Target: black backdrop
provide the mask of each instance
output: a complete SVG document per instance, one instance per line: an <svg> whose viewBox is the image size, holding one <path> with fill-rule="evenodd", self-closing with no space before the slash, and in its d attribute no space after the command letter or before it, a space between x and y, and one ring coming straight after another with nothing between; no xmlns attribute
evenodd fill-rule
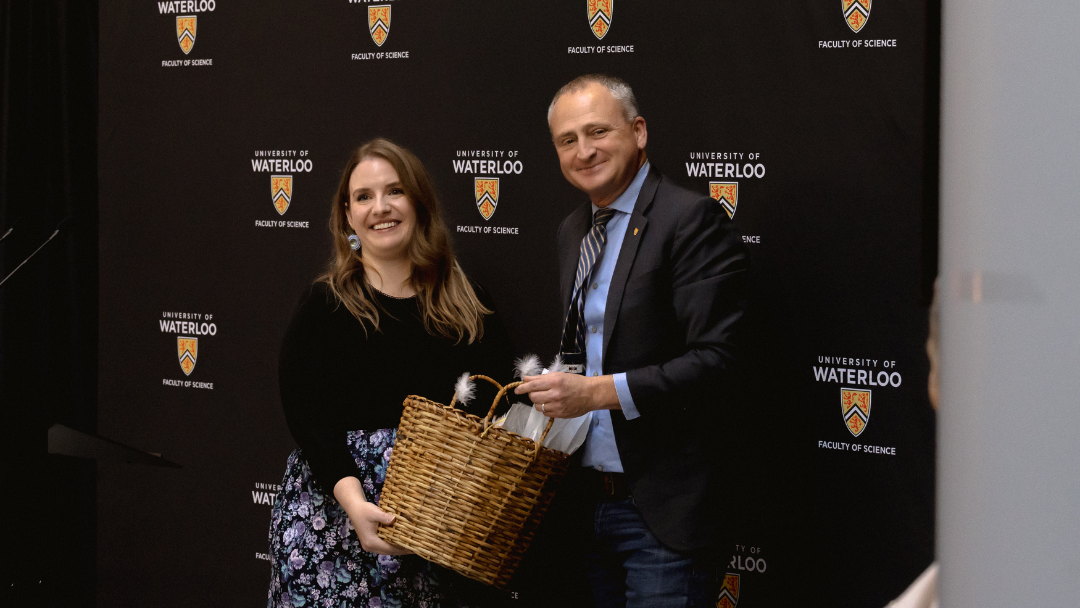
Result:
<svg viewBox="0 0 1080 608"><path fill-rule="evenodd" d="M740 606L782 606L794 601L868 607L885 605L932 561L934 419L925 395L925 309L919 305L927 173L928 89L928 5L880 0L858 33L844 19L840 0L760 3L614 0L610 29L601 40L588 28L588 1L423 3L416 0L303 2L200 0L193 2L114 2L102 6L100 16L100 318L99 433L181 462L183 470L155 470L102 463L99 468L99 604L260 606L265 600L269 506L293 444L284 425L276 390L277 349L296 298L329 259L329 201L350 149L373 136L386 136L416 151L436 180L465 269L492 292L519 351L553 355L559 327L553 240L558 222L584 198L562 179L544 117L554 90L578 74L603 70L632 83L650 131L649 158L672 178L704 194L712 181L738 182L735 221L748 240L754 270L753 332L744 400L721 403L730 421L716 434L728 447L729 489L722 511L732 536L730 573L741 576ZM840 402L842 388L871 390L870 420L858 437L846 428ZM488 221L476 210L475 177L499 177L498 206ZM389 34L380 47L368 30L368 8L391 6ZM283 214L272 205L271 175L291 175L290 204ZM520 161L520 172L470 171L454 160ZM179 365L178 336L199 338L190 375ZM177 40L178 17L195 16L195 43L186 54Z"/></svg>
<svg viewBox="0 0 1080 608"><path fill-rule="evenodd" d="M93 433L97 393L97 121L97 2L57 0L15 1L0 0L0 116L0 238L0 279L12 272L60 226L60 233L0 288L0 458L5 463L1 513L9 524L0 543L0 605L82 606L94 595L94 545L95 467L92 461L47 454L47 429L53 422Z"/></svg>

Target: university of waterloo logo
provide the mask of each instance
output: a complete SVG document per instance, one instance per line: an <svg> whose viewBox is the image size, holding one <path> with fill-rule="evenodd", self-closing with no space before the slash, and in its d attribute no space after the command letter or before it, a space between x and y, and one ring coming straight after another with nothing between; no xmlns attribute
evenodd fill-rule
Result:
<svg viewBox="0 0 1080 608"><path fill-rule="evenodd" d="M284 214L290 205L293 192L293 175L271 175L271 186L273 206L281 216Z"/></svg>
<svg viewBox="0 0 1080 608"><path fill-rule="evenodd" d="M597 39L603 39L610 29L613 11L613 4L614 0L587 0L588 14L588 18L590 27Z"/></svg>
<svg viewBox="0 0 1080 608"><path fill-rule="evenodd" d="M719 202L732 220L737 208L738 190L738 182L717 182L713 181L709 183L710 197Z"/></svg>
<svg viewBox="0 0 1080 608"><path fill-rule="evenodd" d="M841 401L843 418L846 426L853 436L858 437L864 430L868 422L871 406L871 391L846 388L841 388Z"/></svg>
<svg viewBox="0 0 1080 608"><path fill-rule="evenodd" d="M176 16L176 30L178 42L181 49L185 54L189 54L195 42L197 25L197 16Z"/></svg>
<svg viewBox="0 0 1080 608"><path fill-rule="evenodd" d="M719 597L715 607L719 608L734 608L737 606L740 589L740 575L728 573L724 577L722 583Z"/></svg>
<svg viewBox="0 0 1080 608"><path fill-rule="evenodd" d="M196 363L198 347L198 338L177 336L177 343L179 363L186 376L190 375L195 367Z"/></svg>
<svg viewBox="0 0 1080 608"><path fill-rule="evenodd" d="M374 5L368 7L368 15L369 31L374 42L381 47L388 37L391 18L391 5Z"/></svg>
<svg viewBox="0 0 1080 608"><path fill-rule="evenodd" d="M486 220L490 219L496 209L499 196L499 178L474 178L474 190L477 206L480 213Z"/></svg>
<svg viewBox="0 0 1080 608"><path fill-rule="evenodd" d="M847 24L853 32L858 33L865 25L869 17L872 0L841 0L843 14Z"/></svg>

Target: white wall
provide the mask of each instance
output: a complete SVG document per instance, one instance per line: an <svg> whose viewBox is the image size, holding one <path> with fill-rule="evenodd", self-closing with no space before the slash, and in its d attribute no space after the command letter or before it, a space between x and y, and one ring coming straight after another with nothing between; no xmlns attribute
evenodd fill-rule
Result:
<svg viewBox="0 0 1080 608"><path fill-rule="evenodd" d="M941 302L942 396L939 414L938 558L942 567L939 587L943 607L979 606L1042 607L1080 605L1080 2L1069 0L1030 2L994 0L943 0L941 188L941 255L939 297Z"/></svg>

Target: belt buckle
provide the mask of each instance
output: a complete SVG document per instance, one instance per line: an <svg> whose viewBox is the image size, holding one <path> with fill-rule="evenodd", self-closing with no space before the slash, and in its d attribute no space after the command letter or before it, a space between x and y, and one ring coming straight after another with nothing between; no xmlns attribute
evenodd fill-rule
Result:
<svg viewBox="0 0 1080 608"><path fill-rule="evenodd" d="M606 496L615 496L615 484L613 476L609 473L602 473L603 479L604 492Z"/></svg>

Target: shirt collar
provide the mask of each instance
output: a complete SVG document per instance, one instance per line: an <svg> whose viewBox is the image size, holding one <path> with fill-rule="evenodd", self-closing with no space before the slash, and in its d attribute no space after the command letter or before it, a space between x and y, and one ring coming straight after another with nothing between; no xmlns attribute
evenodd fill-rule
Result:
<svg viewBox="0 0 1080 608"><path fill-rule="evenodd" d="M609 207L617 211L629 214L632 213L644 181L648 173L650 167L650 163L647 159L628 187ZM592 204L592 212L595 213L600 208Z"/></svg>

